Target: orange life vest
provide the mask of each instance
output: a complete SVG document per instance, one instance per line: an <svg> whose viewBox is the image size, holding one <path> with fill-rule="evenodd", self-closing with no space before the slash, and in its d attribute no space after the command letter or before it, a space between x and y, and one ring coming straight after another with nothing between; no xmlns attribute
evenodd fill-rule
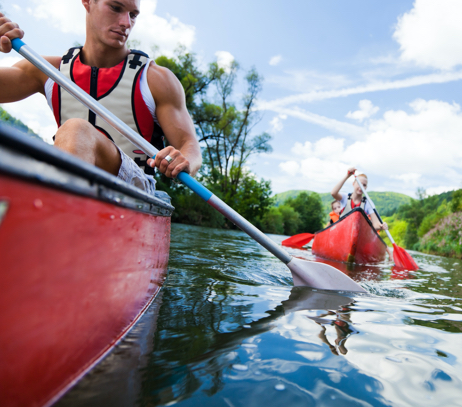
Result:
<svg viewBox="0 0 462 407"><path fill-rule="evenodd" d="M329 213L330 219L330 223L332 224L338 221L339 219L339 214L338 214L333 211Z"/></svg>

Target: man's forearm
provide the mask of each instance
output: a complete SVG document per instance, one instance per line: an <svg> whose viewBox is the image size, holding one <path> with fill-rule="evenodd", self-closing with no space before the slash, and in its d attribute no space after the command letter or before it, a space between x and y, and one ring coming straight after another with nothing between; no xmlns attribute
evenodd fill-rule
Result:
<svg viewBox="0 0 462 407"><path fill-rule="evenodd" d="M200 168L202 164L202 155L198 144L195 140L194 142L187 143L179 149L182 154L189 162L189 171L191 176L194 176Z"/></svg>

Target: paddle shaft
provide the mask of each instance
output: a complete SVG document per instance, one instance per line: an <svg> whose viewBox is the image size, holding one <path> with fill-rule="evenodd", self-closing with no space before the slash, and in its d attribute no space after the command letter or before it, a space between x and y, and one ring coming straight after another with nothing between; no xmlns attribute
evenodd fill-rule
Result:
<svg viewBox="0 0 462 407"><path fill-rule="evenodd" d="M380 222L381 223L383 224L383 221L377 211L375 206L373 202L370 198L365 189L359 180L358 180L356 175L354 175L356 181L360 187L363 193L366 197L369 202L369 203L373 209L373 210ZM385 230L386 233L389 239L394 246L395 242L390 233L389 230Z"/></svg>
<svg viewBox="0 0 462 407"><path fill-rule="evenodd" d="M99 116L137 147L149 156L154 158L158 150L151 144L94 99L28 46L21 39L17 38L12 41L13 47L16 51L40 70L61 86L92 111ZM181 182L187 186L204 200L228 219L269 251L287 265L293 259L288 253L225 203L187 173L181 172L177 177Z"/></svg>

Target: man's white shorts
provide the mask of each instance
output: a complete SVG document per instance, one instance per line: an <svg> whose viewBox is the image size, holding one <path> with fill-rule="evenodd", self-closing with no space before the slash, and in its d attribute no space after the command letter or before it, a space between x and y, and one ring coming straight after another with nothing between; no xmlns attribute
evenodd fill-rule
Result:
<svg viewBox="0 0 462 407"><path fill-rule="evenodd" d="M122 162L119 170L118 177L124 181L141 189L148 193L153 194L156 188L156 182L153 176L147 174L127 155L118 147L121 157Z"/></svg>

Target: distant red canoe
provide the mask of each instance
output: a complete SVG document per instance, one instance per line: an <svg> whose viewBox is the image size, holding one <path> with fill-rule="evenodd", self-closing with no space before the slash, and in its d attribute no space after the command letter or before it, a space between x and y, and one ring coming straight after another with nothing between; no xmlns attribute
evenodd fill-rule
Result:
<svg viewBox="0 0 462 407"><path fill-rule="evenodd" d="M0 130L0 398L2 407L51 405L115 346L141 316L156 295L165 280L169 255L171 206L168 197L161 193L151 196L100 170L39 141L2 125Z"/></svg>
<svg viewBox="0 0 462 407"><path fill-rule="evenodd" d="M353 262L359 264L371 264L381 262L385 260L386 252L386 245L373 227L371 222L365 213L361 208L356 208L337 222L320 231L316 232L312 248L312 253L323 258L344 262Z"/></svg>

